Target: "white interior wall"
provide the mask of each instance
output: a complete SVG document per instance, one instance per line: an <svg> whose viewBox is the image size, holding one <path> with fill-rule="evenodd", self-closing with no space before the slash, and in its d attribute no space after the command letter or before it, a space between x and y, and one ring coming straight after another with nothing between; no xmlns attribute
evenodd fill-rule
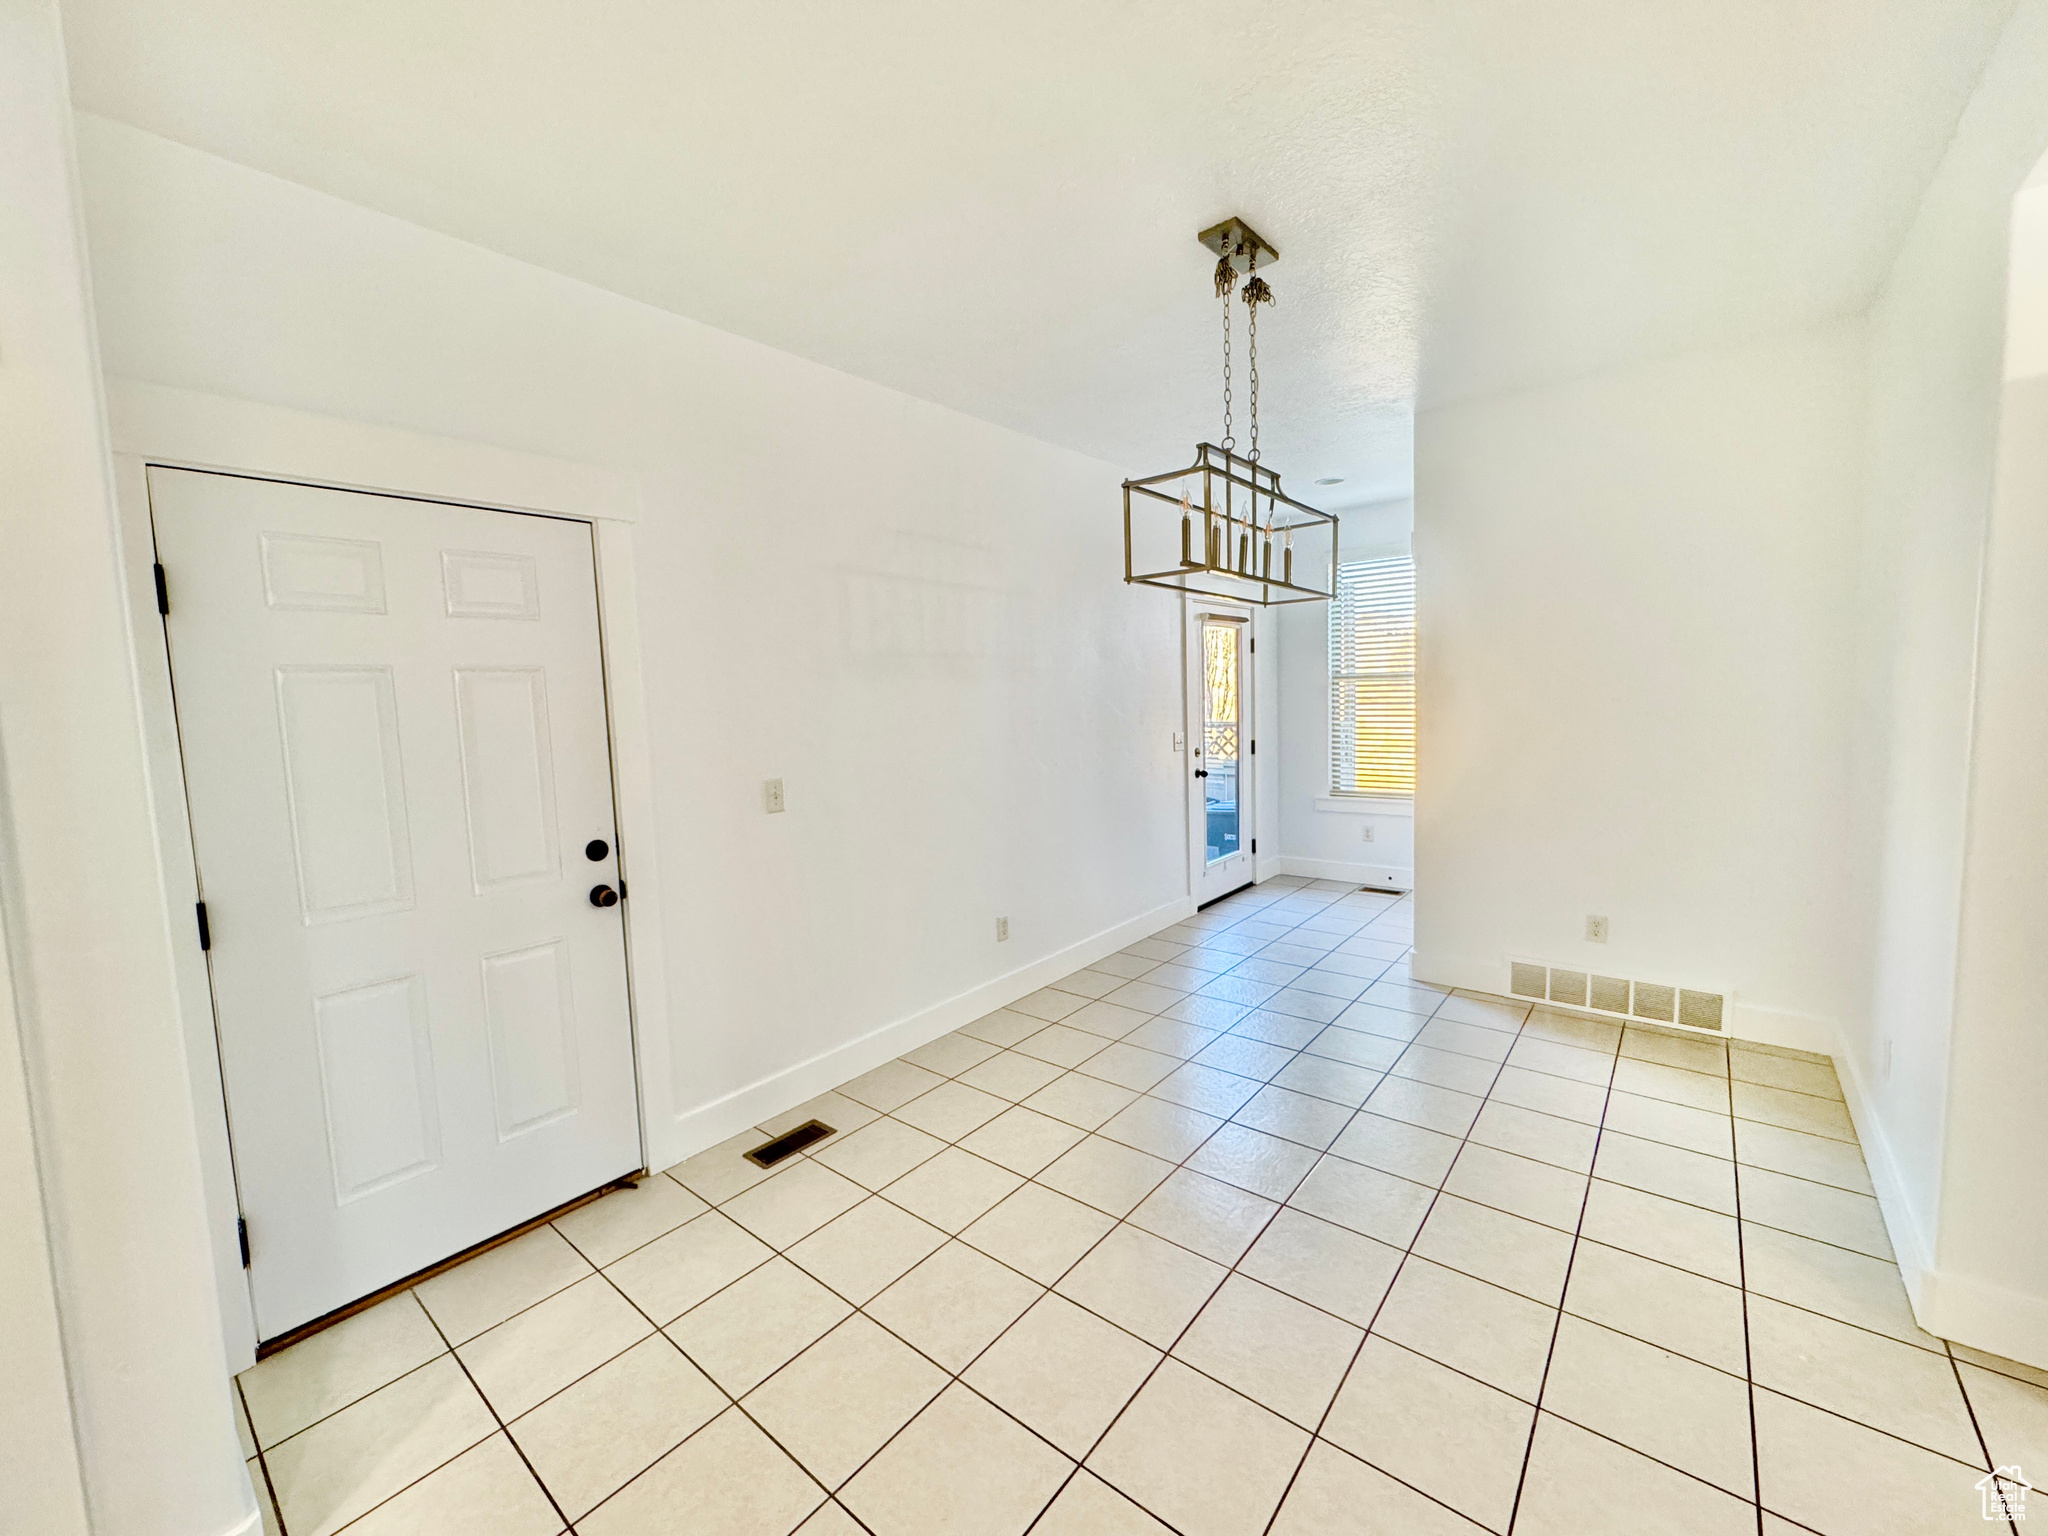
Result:
<svg viewBox="0 0 2048 1536"><path fill-rule="evenodd" d="M2048 1131L2048 1033L2042 1029L2042 934L2048 923L2048 784L2048 519L2048 371L2006 380L1981 609L1975 716L1950 1069L1948 1130L1942 1176L1933 1309L1953 1338L2048 1367ZM2028 227L2015 227L2015 242L2044 239L2048 190L2021 198L2037 203Z"/></svg>
<svg viewBox="0 0 2048 1536"><path fill-rule="evenodd" d="M1420 780L1417 799L1417 976L1502 993L1510 954L1732 993L1734 1033L1798 1046L1831 1049L1847 958L1844 891L1850 545L1861 469L1863 328L1852 320L1811 332L1423 413L1417 427ZM1587 915L1609 918L1609 942L1585 941Z"/></svg>
<svg viewBox="0 0 2048 1536"><path fill-rule="evenodd" d="M1120 583L1119 466L1106 465L121 126L83 116L80 135L95 286L108 373L607 466L639 477L645 511L634 538L663 885L676 1125L651 1128L657 1157L675 1156L869 1065L859 1041L904 1020L949 1028L946 1003L1149 915L1164 923L1186 896L1183 760L1171 748L1181 724L1181 618L1173 599ZM766 815L761 781L786 780L789 811ZM996 916L1010 917L1010 942L995 944Z"/></svg>
<svg viewBox="0 0 2048 1536"><path fill-rule="evenodd" d="M0 1337L0 1441L0 1485L7 1487L12 1508L0 1513L0 1530L85 1536L89 1528L73 1422L55 1283L54 1261L33 1130L22 1026L15 1004L5 921L8 900L0 895L0 1300L9 1321Z"/></svg>
<svg viewBox="0 0 2048 1536"><path fill-rule="evenodd" d="M1980 615L1999 441L2011 198L2048 139L2048 4L2029 0L2015 11L1871 311L1866 495L1859 526L1856 715L1854 725L1854 862L1847 872L1862 942L1838 1059L1885 1215L1924 1328L2048 1364L2035 1301L2032 1345L2016 1325L2027 1309L2005 1306L1951 1268L1988 1259L1980 1279L2008 1296L2009 1269L1981 1249L1967 1261L1951 1239L1957 1223L2000 1225L2010 1204L2039 1205L2040 1162L2031 1191L1966 1148L1997 1145L1995 1105L2028 1076L2038 1100L2044 1064L2015 1057L2010 1078L1954 1075L1982 1058L1956 1022L1967 852L1987 825L1972 807L1973 733L1980 704ZM1994 903L1977 935L1995 957L1999 917L2035 917L2034 903L1994 882L1978 889ZM2033 283L2013 313L2025 339L2027 306L2048 297L2048 284ZM2039 1275L2045 1253L2036 1238L2013 1249ZM2009 836L2028 831L2024 803L2007 807ZM1983 999L1993 1023L1986 1039L2004 1039L1994 992ZM1944 1168L1960 1147L1967 1173ZM2024 591L2025 543L2014 549Z"/></svg>
<svg viewBox="0 0 2048 1536"><path fill-rule="evenodd" d="M55 5L22 0L0 7L0 549L0 933L6 941L0 1026L0 1529L113 1536L254 1532L259 1519L233 1428L207 1245L194 1128L169 972L169 926L157 870L109 487L107 449L85 272L65 70Z"/></svg>
<svg viewBox="0 0 2048 1536"><path fill-rule="evenodd" d="M2013 203L2008 344L1978 619L1977 665L1946 1127L1933 1281L1925 1309L1951 1337L2035 1364L2048 1365L2048 1165L2048 1125L2039 1108L2048 1084L2048 1036L2041 1028L2041 934L2048 921L2048 787L2041 768L2048 759L2048 527L2040 513L2048 498L2048 363L2036 334L2048 296L2048 186L2024 192Z"/></svg>
<svg viewBox="0 0 2048 1536"><path fill-rule="evenodd" d="M1279 763L1280 845L1286 873L1408 888L1414 884L1413 805L1390 800L1346 801L1331 796L1329 609L1321 603L1277 609L1280 756ZM1414 521L1414 499L1407 497L1339 510L1339 560L1344 563L1409 549ZM1361 835L1368 826L1374 834L1369 844Z"/></svg>

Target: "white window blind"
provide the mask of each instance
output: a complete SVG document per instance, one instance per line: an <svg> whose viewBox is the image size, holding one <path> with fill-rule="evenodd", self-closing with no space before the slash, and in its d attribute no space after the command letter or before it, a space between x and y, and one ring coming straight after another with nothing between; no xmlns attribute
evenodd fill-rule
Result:
<svg viewBox="0 0 2048 1536"><path fill-rule="evenodd" d="M1415 585L1412 558L1400 556L1339 565L1330 616L1332 792L1339 794L1412 797L1415 781Z"/></svg>

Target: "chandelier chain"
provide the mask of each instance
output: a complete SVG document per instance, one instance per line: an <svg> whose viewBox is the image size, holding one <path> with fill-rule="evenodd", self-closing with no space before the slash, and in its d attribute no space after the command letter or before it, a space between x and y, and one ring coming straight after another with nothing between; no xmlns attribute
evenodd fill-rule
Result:
<svg viewBox="0 0 2048 1536"><path fill-rule="evenodd" d="M1259 383L1257 351L1257 316L1261 293L1270 291L1257 275L1257 247L1254 243L1250 251L1248 274L1244 295L1248 310L1248 365L1249 383L1250 459L1256 465L1260 457L1258 409Z"/></svg>
<svg viewBox="0 0 2048 1536"><path fill-rule="evenodd" d="M1234 450L1232 372L1231 299L1236 283L1236 273L1227 241L1216 270L1215 282L1217 294L1222 301L1223 317L1224 403L1224 430L1221 445L1227 452Z"/></svg>
<svg viewBox="0 0 2048 1536"><path fill-rule="evenodd" d="M1284 492L1278 467L1263 464L1258 309L1277 300L1264 268L1276 264L1280 252L1235 216L1198 231L1199 243L1214 261L1213 295L1223 303L1223 418L1220 435L1198 440L1191 463L1123 481L1123 580L1202 600L1220 599L1264 607L1332 601L1336 584L1338 518ZM1240 293L1246 306L1241 336L1232 310ZM1245 448L1237 447L1240 409L1247 421Z"/></svg>

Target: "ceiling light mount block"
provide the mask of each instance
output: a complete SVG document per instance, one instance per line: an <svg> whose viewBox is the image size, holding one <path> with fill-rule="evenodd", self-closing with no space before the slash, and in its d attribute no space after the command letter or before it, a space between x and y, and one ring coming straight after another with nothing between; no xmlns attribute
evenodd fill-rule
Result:
<svg viewBox="0 0 2048 1536"><path fill-rule="evenodd" d="M1270 267L1280 258L1278 250L1238 217L1232 217L1202 231L1198 237L1201 244L1220 257L1228 254L1233 266L1243 273L1251 271L1251 260L1255 252L1259 267Z"/></svg>

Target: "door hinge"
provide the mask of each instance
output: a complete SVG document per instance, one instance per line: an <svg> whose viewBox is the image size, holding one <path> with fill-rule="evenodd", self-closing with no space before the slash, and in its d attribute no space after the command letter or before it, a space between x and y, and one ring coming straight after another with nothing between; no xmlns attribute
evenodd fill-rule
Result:
<svg viewBox="0 0 2048 1536"><path fill-rule="evenodd" d="M237 1216L237 1234L241 1265L245 1269L251 1268L250 1244L246 1217Z"/></svg>
<svg viewBox="0 0 2048 1536"><path fill-rule="evenodd" d="M159 561L152 566L157 608L160 615L168 615L170 610L165 567Z"/></svg>
<svg viewBox="0 0 2048 1536"><path fill-rule="evenodd" d="M1255 855L1257 850L1257 845L1256 838L1252 838L1250 844L1250 852Z"/></svg>
<svg viewBox="0 0 2048 1536"><path fill-rule="evenodd" d="M1255 637L1248 637L1248 654L1256 654L1256 641Z"/></svg>
<svg viewBox="0 0 2048 1536"><path fill-rule="evenodd" d="M1250 744L1250 755L1256 755L1257 749L1256 741L1254 738Z"/></svg>
<svg viewBox="0 0 2048 1536"><path fill-rule="evenodd" d="M196 914L199 939L202 951L210 951L211 945L210 927L206 903L202 900L196 903Z"/></svg>

